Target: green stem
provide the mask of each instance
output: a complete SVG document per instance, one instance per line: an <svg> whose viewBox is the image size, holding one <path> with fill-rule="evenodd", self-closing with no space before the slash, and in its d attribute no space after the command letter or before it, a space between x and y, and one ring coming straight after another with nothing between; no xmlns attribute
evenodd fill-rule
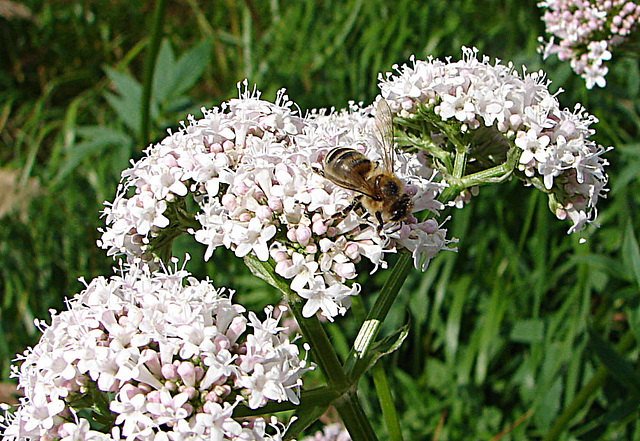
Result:
<svg viewBox="0 0 640 441"><path fill-rule="evenodd" d="M295 294L290 293L288 297L292 300L288 303L300 327L302 333L310 345L312 356L318 365L330 387L334 387L342 391L348 390L351 385L346 376L337 355L334 350L325 331L316 315L307 318L303 317L301 309L301 303L295 299Z"/></svg>
<svg viewBox="0 0 640 441"><path fill-rule="evenodd" d="M378 438L361 406L354 385L354 388L342 398L333 402L344 424L348 431L350 436L353 441L377 441Z"/></svg>
<svg viewBox="0 0 640 441"><path fill-rule="evenodd" d="M149 142L150 110L154 71L162 35L162 28L164 21L166 6L166 0L156 0L156 5L153 20L153 30L149 48L143 71L143 88L141 102L141 114L140 143L141 147L145 147Z"/></svg>
<svg viewBox="0 0 640 441"><path fill-rule="evenodd" d="M412 267L411 255L407 253L402 253L384 285L373 307L369 313L357 336L352 349L345 364L345 370L350 378L354 372L361 372L362 370L356 368L362 363L366 363L365 355L377 336L381 326L398 294L401 287L409 273ZM352 381L358 380L352 377Z"/></svg>
<svg viewBox="0 0 640 441"><path fill-rule="evenodd" d="M390 388L386 373L381 363L376 363L372 369L372 376L377 393L378 398L389 435L390 441L402 441L402 437L398 415L394 405ZM358 323L362 324L366 318L366 310L360 298L359 297L352 300L351 308Z"/></svg>
<svg viewBox="0 0 640 441"><path fill-rule="evenodd" d="M372 367L372 374L383 416L389 435L390 441L403 441L403 439L398 416L394 403L386 373L382 364L379 362Z"/></svg>
<svg viewBox="0 0 640 441"><path fill-rule="evenodd" d="M317 362L329 385L343 392L343 396L333 402L341 417L353 441L373 441L378 440L357 397L356 391L357 383L349 381L325 332L316 315L305 319L302 315L299 301L294 300L289 302L290 306L299 325L302 333L311 346L312 357Z"/></svg>
<svg viewBox="0 0 640 441"><path fill-rule="evenodd" d="M599 390L608 376L608 370L603 366L600 365L591 379L578 393L573 400L556 419L542 441L554 441L559 439L561 433L567 429L573 419L577 415ZM634 345L635 339L632 332L628 331L616 346L616 350L620 353L626 352Z"/></svg>
<svg viewBox="0 0 640 441"><path fill-rule="evenodd" d="M258 260L255 256L247 255L244 260L253 274L264 280L283 293L297 321L303 335L309 344L312 357L319 367L328 383L330 389L339 394L339 398L333 402L341 417L353 441L376 441L377 437L356 395L357 382L349 380L325 331L316 315L306 318L302 314L301 303L297 294L291 291L288 282L276 274L271 263Z"/></svg>

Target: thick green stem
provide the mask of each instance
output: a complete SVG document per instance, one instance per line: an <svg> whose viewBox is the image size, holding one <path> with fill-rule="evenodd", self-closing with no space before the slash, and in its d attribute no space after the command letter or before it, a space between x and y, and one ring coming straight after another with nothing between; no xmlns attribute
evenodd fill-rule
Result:
<svg viewBox="0 0 640 441"><path fill-rule="evenodd" d="M342 398L333 403L338 411L343 422L348 431L350 436L353 441L377 441L378 438L360 404L356 391L355 384L354 388Z"/></svg>
<svg viewBox="0 0 640 441"><path fill-rule="evenodd" d="M380 328L398 294L399 290L406 279L412 266L411 255L407 253L402 253L384 285L372 309L363 323L357 336L352 349L345 364L345 370L348 376L351 377L354 372L360 372L363 370L358 368L360 363L366 363L365 355L377 337ZM353 381L357 380L357 378L350 378Z"/></svg>
<svg viewBox="0 0 640 441"><path fill-rule="evenodd" d="M164 21L166 6L166 0L157 0L153 20L153 30L146 60L145 61L143 77L143 88L141 102L140 146L145 147L149 142L150 110L154 71L162 35L162 28Z"/></svg>
<svg viewBox="0 0 640 441"><path fill-rule="evenodd" d="M357 386L356 382L351 383L348 379L323 327L316 316L306 318L302 316L300 304L296 299L289 303L303 334L311 346L312 357L318 364L330 386L342 391L344 395L333 403L340 415L353 441L373 441L377 440L375 433L358 399L355 391Z"/></svg>
<svg viewBox="0 0 640 441"><path fill-rule="evenodd" d="M341 396L332 403L338 411L353 441L376 441L377 439L372 427L359 402L355 391L357 386L356 382L349 380L325 331L316 315L306 318L302 314L301 304L297 295L291 291L288 282L276 274L272 265L268 262L262 262L252 255L246 255L245 261L253 273L283 293L297 321L303 335L309 344L312 357L319 367L325 378L331 390Z"/></svg>
<svg viewBox="0 0 640 441"><path fill-rule="evenodd" d="M289 303L291 309L304 336L310 345L313 359L315 360L328 383L330 387L334 387L342 391L349 389L350 384L342 368L342 366L332 346L328 337L316 315L307 318L303 317L300 304L294 297Z"/></svg>

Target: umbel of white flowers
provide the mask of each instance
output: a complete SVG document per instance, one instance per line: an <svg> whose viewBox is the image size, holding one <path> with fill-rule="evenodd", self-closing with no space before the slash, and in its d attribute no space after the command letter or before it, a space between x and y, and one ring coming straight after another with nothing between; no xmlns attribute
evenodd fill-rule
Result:
<svg viewBox="0 0 640 441"><path fill-rule="evenodd" d="M273 103L261 99L258 91L239 88L240 96L210 110L203 109L203 119L188 118L190 122L146 150L143 157L123 173L123 182L114 200L105 209L107 225L98 244L110 254L151 260L154 254L163 254L173 238L186 231L208 247L203 258L209 259L216 248L224 245L239 257L252 256L271 263L276 274L288 280L290 289L304 300L303 315L309 317L319 312L329 319L346 312L352 296L359 293L356 264L364 258L376 268L386 268L385 254L406 250L412 253L415 267L425 270L431 258L451 244L443 227L434 219L419 220L413 215L424 210L435 216L444 206L438 199L444 189L455 184L447 161L461 145L469 151L469 170L483 162L488 143L491 158L517 157L510 172L549 195L551 207L558 218L572 220L570 232L577 231L596 218L597 199L604 195L607 179L602 148L589 139L595 119L578 106L574 112L560 108L556 95L551 94L542 73L520 74L511 66L478 58L476 49L463 48L464 58L458 61L430 59L423 61L416 60L380 77L381 94L395 113L396 138L401 148L396 151L393 172L405 185L404 191L412 197L413 213L401 223L389 223L380 229L375 216L355 204L358 193L334 184L318 173L328 152L339 147L354 148L375 162L382 159L374 141L375 107L352 104L349 109L335 112L313 111L302 117L282 90Z"/></svg>
<svg viewBox="0 0 640 441"><path fill-rule="evenodd" d="M424 61L415 59L411 64L396 67L396 74L390 73L380 76L381 95L400 116L398 124L410 127L403 139L411 141L413 128L420 127L419 140L430 159L428 165L438 170L445 180L451 175L451 170L445 166L447 158L457 150L463 149L467 155L467 168L477 167L479 177L488 165L503 165L497 160L507 161L509 152L514 150L519 160L506 174L514 173L528 185L533 185L549 195L551 209L559 219L569 218L573 224L569 232L579 231L597 217L596 203L606 194L605 188L608 178L604 168L608 163L601 155L607 150L588 138L595 132L589 127L598 120L578 104L573 111L561 109L556 95L549 93L549 83L542 72L519 74L511 64L505 65L496 60L493 64L488 57L478 58L477 49L463 48L463 59L458 61L431 59ZM478 181L478 185L492 181Z"/></svg>
<svg viewBox="0 0 640 441"><path fill-rule="evenodd" d="M547 33L552 35L547 42L540 36L541 48L545 58L555 53L560 61L569 61L572 69L586 81L586 88L591 89L596 85L600 87L606 87L606 76L609 70L605 63L612 59L612 52L615 48L629 40L631 33L637 31L640 14L640 4L629 0L545 0L537 5L545 10L542 19L545 23Z"/></svg>
<svg viewBox="0 0 640 441"><path fill-rule="evenodd" d="M244 307L233 303L224 290L214 288L209 280L197 281L183 269L151 271L147 265L134 264L120 275L92 280L84 291L69 300L67 311L52 314L51 325L38 322L43 334L37 345L17 358L22 364L12 372L24 394L19 407L4 423L3 440L36 439L93 440L107 441L124 439L149 440L192 439L259 440L281 440L283 427L271 421L277 435L265 435L267 424L261 417L239 422L231 417L235 408L241 401L254 410L270 401L298 403L301 374L310 368L273 314L273 308L266 308L266 319L262 322L252 311L246 317Z"/></svg>
<svg viewBox="0 0 640 441"><path fill-rule="evenodd" d="M356 148L372 159L380 159L380 153L373 148L371 109L354 106L348 111L326 114L320 111L301 118L291 110L293 106L281 90L274 104L261 100L259 92L244 89L239 98L223 104L221 109L203 110L204 117L198 120L191 118L189 124L146 150L144 157L123 173L124 182L115 199L105 210L108 227L104 231L99 244L111 254L125 253L129 258L140 257L151 258L154 240L185 218L182 206L188 194L198 203L198 212L187 226L197 241L207 245L204 259L208 260L216 247L225 246L241 258L251 253L263 262L272 259L276 274L290 281L290 289L307 301L302 312L307 318L319 311L329 319L345 312L351 297L359 292L359 285L347 283L357 276L355 264L365 257L376 267L386 267L385 254L404 248L412 252L416 266L424 268L437 252L447 247L446 231L433 219L420 222L412 215L399 230L393 225L379 232L378 221L362 210L345 210L354 203L354 192L333 184L317 172L325 155L334 148L346 146ZM434 180L435 173L423 164L416 155L397 152L395 173L406 183L406 191L412 195L414 211L431 210L436 213L443 205L435 199L444 185Z"/></svg>

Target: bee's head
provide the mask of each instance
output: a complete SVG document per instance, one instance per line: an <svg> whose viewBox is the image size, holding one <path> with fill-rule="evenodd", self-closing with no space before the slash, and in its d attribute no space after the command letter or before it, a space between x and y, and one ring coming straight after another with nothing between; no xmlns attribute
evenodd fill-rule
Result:
<svg viewBox="0 0 640 441"><path fill-rule="evenodd" d="M376 177L375 183L375 187L382 198L396 197L400 195L402 191L402 184L395 176L386 174L381 174Z"/></svg>
<svg viewBox="0 0 640 441"><path fill-rule="evenodd" d="M413 206L413 202L411 198L408 194L403 194L400 198L391 205L390 210L390 221L397 222L406 219L411 213Z"/></svg>

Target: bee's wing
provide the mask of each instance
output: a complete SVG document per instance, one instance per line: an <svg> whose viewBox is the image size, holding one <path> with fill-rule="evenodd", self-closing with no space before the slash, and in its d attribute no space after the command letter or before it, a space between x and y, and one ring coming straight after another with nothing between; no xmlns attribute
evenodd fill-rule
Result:
<svg viewBox="0 0 640 441"><path fill-rule="evenodd" d="M348 180L332 173L325 173L325 178L337 185L344 188L360 193L377 201L379 198L375 196L375 190L370 182L357 173L351 173Z"/></svg>
<svg viewBox="0 0 640 441"><path fill-rule="evenodd" d="M394 167L394 142L393 119L392 112L386 100L380 99L376 107L376 111L374 129L374 133L377 146L381 155L384 169L389 172L393 173Z"/></svg>

